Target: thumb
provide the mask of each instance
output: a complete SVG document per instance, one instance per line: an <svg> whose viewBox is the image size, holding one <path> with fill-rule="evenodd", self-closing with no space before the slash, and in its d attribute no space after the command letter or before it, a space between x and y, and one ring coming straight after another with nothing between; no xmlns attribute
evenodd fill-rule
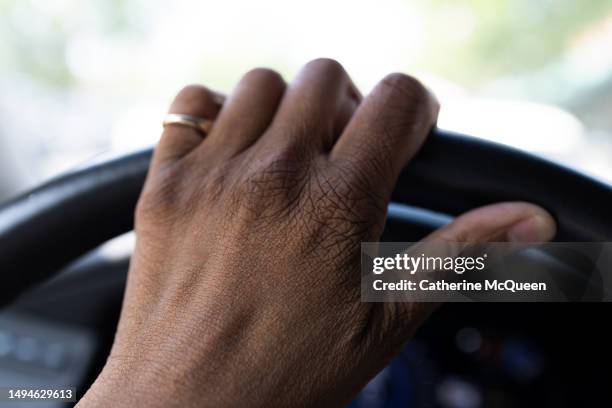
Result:
<svg viewBox="0 0 612 408"><path fill-rule="evenodd" d="M548 241L552 239L556 232L556 224L552 216L542 208L535 205L523 202L507 202L481 207L470 211L458 217L452 222L429 235L412 249L419 253L423 252L429 255L455 256L464 248L464 244L482 244L490 242L511 242L517 244L512 246L517 249L533 243ZM415 302L415 298L412 294L410 298L400 301L394 301L379 304L382 309L383 321L388 331L399 333L399 339L403 342L410 338L416 329L439 304L428 302Z"/></svg>
<svg viewBox="0 0 612 408"><path fill-rule="evenodd" d="M535 205L523 202L507 202L482 207L472 210L456 218L453 222L429 235L424 241L438 241L474 243L499 242L514 242L520 244L549 241L553 238L556 232L556 224L552 216L542 208Z"/></svg>

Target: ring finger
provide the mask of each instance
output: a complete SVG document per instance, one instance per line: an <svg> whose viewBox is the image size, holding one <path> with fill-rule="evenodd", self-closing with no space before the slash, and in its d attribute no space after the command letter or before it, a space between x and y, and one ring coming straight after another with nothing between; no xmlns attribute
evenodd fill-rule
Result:
<svg viewBox="0 0 612 408"><path fill-rule="evenodd" d="M225 100L224 96L200 85L189 85L182 89L177 95L171 105L169 111L170 114L176 114L187 115L202 119L213 120L216 118ZM205 135L202 131L189 126L172 124L165 126L164 130L154 156L154 163L159 163L171 160L176 160L186 155L201 143Z"/></svg>

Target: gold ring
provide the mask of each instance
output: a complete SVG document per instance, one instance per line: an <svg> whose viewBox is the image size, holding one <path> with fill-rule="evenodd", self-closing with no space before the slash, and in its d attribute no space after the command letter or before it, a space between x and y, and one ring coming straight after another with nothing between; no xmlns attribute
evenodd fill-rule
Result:
<svg viewBox="0 0 612 408"><path fill-rule="evenodd" d="M191 127L201 133L203 137L207 135L212 127L213 121L208 119L200 118L189 115L181 114L167 114L164 119L163 124L164 127L171 125L175 125Z"/></svg>

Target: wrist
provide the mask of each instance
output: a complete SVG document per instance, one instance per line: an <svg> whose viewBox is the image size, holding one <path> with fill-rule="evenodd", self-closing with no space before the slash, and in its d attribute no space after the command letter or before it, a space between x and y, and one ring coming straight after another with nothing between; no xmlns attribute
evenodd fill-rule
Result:
<svg viewBox="0 0 612 408"><path fill-rule="evenodd" d="M106 406L120 407L137 407L141 406L154 407L191 406L184 399L189 396L186 386L182 386L177 380L172 381L173 376L169 370L164 370L159 363L148 360L132 361L123 358L110 357L101 373L77 405L81 408ZM198 406L204 406L201 402Z"/></svg>

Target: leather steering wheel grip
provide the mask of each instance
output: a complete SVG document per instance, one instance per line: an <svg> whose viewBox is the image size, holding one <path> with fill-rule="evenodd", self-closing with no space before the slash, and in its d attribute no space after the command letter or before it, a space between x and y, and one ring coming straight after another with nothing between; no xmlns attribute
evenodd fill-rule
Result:
<svg viewBox="0 0 612 408"><path fill-rule="evenodd" d="M494 202L510 200L530 201L546 208L556 217L559 226L557 241L610 241L612 237L612 187L558 165L517 150L478 139L435 129L422 150L401 175L392 198L393 202L409 204L454 216L475 207ZM54 179L26 194L9 201L0 208L0 305L6 305L29 287L48 278L70 262L108 240L132 229L134 208L143 185L153 150L147 149L70 172ZM437 228L436 223L408 215L397 221L427 229ZM389 213L389 222L394 223L395 213Z"/></svg>
<svg viewBox="0 0 612 408"><path fill-rule="evenodd" d="M483 205L504 201L527 201L542 206L554 216L558 224L558 231L554 241L565 242L603 242L612 240L612 186L568 168L517 149L484 140L443 131L436 129L416 157L400 176L392 200L452 215L456 215Z"/></svg>

